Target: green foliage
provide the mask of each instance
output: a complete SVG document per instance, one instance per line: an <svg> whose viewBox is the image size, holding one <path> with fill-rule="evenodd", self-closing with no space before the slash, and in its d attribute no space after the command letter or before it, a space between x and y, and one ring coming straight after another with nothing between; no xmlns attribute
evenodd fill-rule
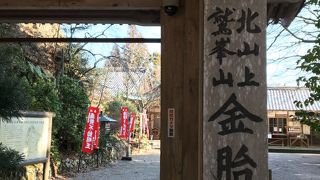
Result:
<svg viewBox="0 0 320 180"><path fill-rule="evenodd" d="M79 44L73 44L69 47L70 49L67 55L64 56L67 56L65 67L65 72L63 73L69 77L77 79L81 79L83 75L83 74L88 68L87 69L88 58L85 57L85 53L82 52L83 48L83 45Z"/></svg>
<svg viewBox="0 0 320 180"><path fill-rule="evenodd" d="M16 178L20 176L23 175L24 169L20 164L24 159L24 155L10 148L6 147L1 143L0 144L0 179L5 178L7 178L13 175L17 175L14 177Z"/></svg>
<svg viewBox="0 0 320 180"><path fill-rule="evenodd" d="M54 112L55 116L53 120L52 149L51 153L54 159L58 161L60 152L73 151L78 151L81 146L82 136L83 131L84 127L89 100L86 94L85 90L78 82L78 80L66 76L62 76L59 82L58 88L56 87L54 82L49 80L41 79L37 79L36 83L33 83L29 90L29 93L32 97L32 101L30 110L37 111L45 111Z"/></svg>
<svg viewBox="0 0 320 180"><path fill-rule="evenodd" d="M4 75L5 74L1 74L0 77L0 116L5 120L10 120L13 116L19 117L20 115L19 111L22 110L27 110L30 102L29 96L25 93L25 88L23 84L20 80L13 76L9 77Z"/></svg>
<svg viewBox="0 0 320 180"><path fill-rule="evenodd" d="M59 163L61 159L60 160L60 155L58 147L56 140L57 139L53 137L51 141L51 148L50 157L56 162L54 163Z"/></svg>
<svg viewBox="0 0 320 180"><path fill-rule="evenodd" d="M298 111L295 114L300 122L304 124L308 125L316 132L320 132L320 114L314 113L315 112L310 112L302 110Z"/></svg>
<svg viewBox="0 0 320 180"><path fill-rule="evenodd" d="M61 79L59 87L59 98L61 103L61 108L60 117L57 117L53 123L53 128L56 130L54 135L58 144L60 149L63 150L75 151L79 150L82 139L82 135L85 123L86 116L87 112L87 108L89 104L89 100L83 87L79 85L78 81L74 79L70 78L64 75Z"/></svg>
<svg viewBox="0 0 320 180"><path fill-rule="evenodd" d="M28 72L29 77L31 75L33 79L38 79L49 80L49 76L44 72L40 66L35 65L28 61L26 62L25 71L26 69L29 73Z"/></svg>
<svg viewBox="0 0 320 180"><path fill-rule="evenodd" d="M107 109L105 111L108 115L109 116L114 119L120 119L120 111L121 107L125 106L128 107L130 113L131 112L137 113L138 111L137 106L133 103L131 101L125 100L121 98L117 97L114 101L109 102L107 105Z"/></svg>
<svg viewBox="0 0 320 180"><path fill-rule="evenodd" d="M304 84L305 87L309 88L310 92L310 97L303 101L296 101L295 104L301 110L297 114L298 119L303 123L309 125L315 130L319 131L320 127L319 118L317 114L310 112L304 111L305 107L312 105L316 101L320 101L320 44L320 33L316 38L315 42L313 47L307 51L307 53L301 59L297 61L297 68L300 69L308 75L299 77L297 80L298 84ZM315 6L316 7L313 11L315 16L316 14L317 19L314 23L314 26L318 29L320 29L320 15L319 11L320 1L318 0L309 0L307 3Z"/></svg>
<svg viewBox="0 0 320 180"><path fill-rule="evenodd" d="M47 75L43 72L41 68L32 64L28 60L24 55L23 50L19 47L7 45L0 45L0 112L0 116L7 120L14 116L20 116L19 111L22 110L43 109L38 107L42 105L44 100L52 102L52 98L50 95L53 93L48 93L48 91L52 91L53 87L42 88L46 85L44 79L48 79ZM51 109L47 109L52 103L44 103L45 110L53 111ZM45 97L49 94L48 98Z"/></svg>
<svg viewBox="0 0 320 180"><path fill-rule="evenodd" d="M111 118L118 119L120 118L120 108L122 107L122 103L119 101L113 101L109 103L108 102L108 106L106 110L105 111Z"/></svg>
<svg viewBox="0 0 320 180"><path fill-rule="evenodd" d="M19 45L0 44L0 116L7 120L14 116L19 116L19 110L46 111L54 112L55 116L53 120L52 137L52 150L51 154L54 159L59 159L59 153L67 151L78 151L81 143L89 100L86 94L86 89L79 83L79 79L83 76L82 72L86 70L87 59L80 51L83 45L71 45L68 50L69 54L65 59L65 66L60 69L62 75L55 79L48 76L40 66L36 65L28 58L28 54ZM0 25L0 36L4 36L10 34L15 34L16 32L11 32L12 26ZM7 161L0 158L0 164ZM0 145L0 157L3 149ZM0 170L5 170L1 165ZM16 160L12 156L11 160ZM63 77L63 74L68 75ZM55 72L50 72L54 74Z"/></svg>
<svg viewBox="0 0 320 180"><path fill-rule="evenodd" d="M10 24L6 24L2 23L0 25L0 36L3 37L8 37L9 35L9 38L11 34L12 36L12 26Z"/></svg>
<svg viewBox="0 0 320 180"><path fill-rule="evenodd" d="M317 5L320 6L320 1L318 0L309 0L306 2L313 5Z"/></svg>
<svg viewBox="0 0 320 180"><path fill-rule="evenodd" d="M66 76L62 76L60 80L58 88L55 87L55 83L49 80L38 79L32 86L29 91L32 97L32 102L30 110L39 111L47 111L55 113L55 117L53 120L53 142L54 150L53 154L58 157L59 151L76 151L79 149L82 139L82 135L84 127L86 117L87 109L89 101L84 88L78 83L78 80L73 79Z"/></svg>
<svg viewBox="0 0 320 180"><path fill-rule="evenodd" d="M40 79L36 82L35 82L31 88L30 93L32 97L32 101L31 110L38 111L44 111L53 112L58 116L59 116L59 112L61 108L61 103L58 95L58 91L55 87L54 82L53 82Z"/></svg>
<svg viewBox="0 0 320 180"><path fill-rule="evenodd" d="M19 69L21 60L21 52L16 48L8 46L2 46L1 44L0 49L0 116L5 120L10 120L14 116L20 116L19 110L27 110L29 106L30 102L30 98L26 92L27 84L26 79L18 76L22 73Z"/></svg>

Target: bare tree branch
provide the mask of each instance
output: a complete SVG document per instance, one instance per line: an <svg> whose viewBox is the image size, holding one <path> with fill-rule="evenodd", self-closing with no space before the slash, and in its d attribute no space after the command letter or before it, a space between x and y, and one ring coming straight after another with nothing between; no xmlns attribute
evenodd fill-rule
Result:
<svg viewBox="0 0 320 180"><path fill-rule="evenodd" d="M272 43L271 43L267 49L268 51L270 49L280 36L285 30L286 29L282 29L277 35L274 39Z"/></svg>
<svg viewBox="0 0 320 180"><path fill-rule="evenodd" d="M287 28L284 28L286 31L290 33L293 37L297 39L301 42L306 43L314 43L317 41L315 40L307 40L297 36L298 35L294 35L296 34L294 33Z"/></svg>
<svg viewBox="0 0 320 180"><path fill-rule="evenodd" d="M95 61L93 67L92 67L88 69L82 73L82 77L86 75L84 74L86 74L96 68L98 63L104 60L110 59L112 56L106 56L108 57L101 58Z"/></svg>
<svg viewBox="0 0 320 180"><path fill-rule="evenodd" d="M317 19L314 19L302 16L297 16L296 18L302 19L304 21L302 22L313 24L317 22Z"/></svg>

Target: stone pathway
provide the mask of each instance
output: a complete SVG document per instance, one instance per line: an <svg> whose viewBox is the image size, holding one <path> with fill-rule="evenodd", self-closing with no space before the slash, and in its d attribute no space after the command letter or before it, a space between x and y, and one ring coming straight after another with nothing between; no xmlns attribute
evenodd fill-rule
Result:
<svg viewBox="0 0 320 180"><path fill-rule="evenodd" d="M160 149L153 149L146 152L137 153L132 156L132 161L119 161L115 164L110 167L105 168L95 171L90 171L92 172L78 174L75 178L69 178L76 180L160 180Z"/></svg>
<svg viewBox="0 0 320 180"><path fill-rule="evenodd" d="M269 153L269 169L272 169L273 179L274 180L320 180L320 154L308 154L288 153Z"/></svg>
<svg viewBox="0 0 320 180"><path fill-rule="evenodd" d="M160 174L160 149L153 149L147 152L136 154L132 156L133 160L131 161L119 161L110 167L104 168L86 173L79 174L75 177L69 179L78 180L159 180ZM273 180L320 180L320 154L310 154L288 153L269 153L269 168L272 169L273 176Z"/></svg>

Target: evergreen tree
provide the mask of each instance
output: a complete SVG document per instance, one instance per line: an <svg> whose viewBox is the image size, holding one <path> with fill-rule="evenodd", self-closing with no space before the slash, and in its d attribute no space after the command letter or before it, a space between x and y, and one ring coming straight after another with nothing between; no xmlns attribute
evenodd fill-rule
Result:
<svg viewBox="0 0 320 180"><path fill-rule="evenodd" d="M7 121L11 119L11 117L20 116L20 110L27 110L30 104L30 96L26 93L28 92L26 79L21 77L24 72L20 71L21 70L20 63L24 63L22 60L23 58L19 49L9 46L2 46L1 44L0 49L0 117Z"/></svg>

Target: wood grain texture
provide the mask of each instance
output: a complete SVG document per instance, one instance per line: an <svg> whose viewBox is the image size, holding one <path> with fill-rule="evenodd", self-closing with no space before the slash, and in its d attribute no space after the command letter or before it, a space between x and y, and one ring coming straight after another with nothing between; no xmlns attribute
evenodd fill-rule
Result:
<svg viewBox="0 0 320 180"><path fill-rule="evenodd" d="M201 79L200 75L202 66L200 57L202 51L200 46L203 39L200 38L200 34L202 24L199 20L201 14L199 5L201 1L197 0L185 0L185 37L184 35L185 46L184 73L184 111L183 109L184 116L182 124L182 131L183 142L182 140L183 152L182 156L183 164L183 180L194 180L198 179L200 165L198 162L200 155L199 147L202 146L200 142L198 137L201 136L202 137L200 130L199 122L202 122L200 116L202 116L200 109L200 105L202 102L202 96L200 96L200 89Z"/></svg>
<svg viewBox="0 0 320 180"><path fill-rule="evenodd" d="M199 149L198 166L198 180L202 180L203 178L203 145L204 147L203 140L203 90L203 84L204 78L203 80L204 66L204 55L203 51L204 47L204 0L199 1L199 15L200 13L199 20L200 25L199 30L199 39L200 37L199 44L200 42L199 49L199 59L200 63L199 68L200 66L199 79L199 100L200 98L198 110L199 110L199 123L198 121L199 126L198 141L199 141L198 145Z"/></svg>
<svg viewBox="0 0 320 180"><path fill-rule="evenodd" d="M18 0L0 0L0 8L19 9L35 9L39 8L54 9L59 9L63 8L70 9L96 9L94 10L101 9L160 9L161 4L161 0L22 0L24 1Z"/></svg>
<svg viewBox="0 0 320 180"><path fill-rule="evenodd" d="M181 8L176 16L168 16L161 11L161 23L162 43L161 50L162 54L161 67L161 150L160 173L160 180L182 180L182 140L183 136L182 123L184 116L183 112L184 104L183 90L184 60L184 52L186 51L184 41L184 11ZM168 108L175 108L175 137L171 138L168 137Z"/></svg>
<svg viewBox="0 0 320 180"><path fill-rule="evenodd" d="M242 180L244 175L230 174L248 167L249 171L245 174L247 179L260 180L268 180L267 141L267 121L266 60L265 34L266 28L266 13L267 1L250 1L242 0L238 1L228 0L223 1L217 0L205 0L204 25L204 78L203 86L204 90L203 103L203 180L220 179L227 179L232 176L232 179L236 179L240 175ZM220 60L215 50L224 39L230 40L224 48L238 53L244 49L244 43L250 44L252 50L254 45L260 46L257 54L237 55L230 53ZM232 13L228 16L227 28L232 32L224 34L219 29L220 22L216 23L215 19L220 10ZM235 161L238 152L245 154L252 159L252 165L248 165L248 161L241 167L240 165L235 168L229 165ZM228 73L232 76L232 80L231 84L213 83L217 80L223 80L222 76ZM257 84L249 84L241 85L243 82L248 80L248 68L252 76L249 81L259 82ZM240 23L244 16L253 13L257 15L250 20L245 20ZM244 23L248 23L246 29L240 29ZM252 31L253 23L258 27L256 31ZM226 157L230 157L229 161ZM230 20L232 17L234 21Z"/></svg>
<svg viewBox="0 0 320 180"><path fill-rule="evenodd" d="M161 112L162 117L161 158L161 166L160 173L161 180L192 180L201 179L202 175L201 165L202 163L202 155L200 150L202 146L202 136L201 132L202 122L202 72L202 47L203 41L201 29L202 27L201 13L203 13L200 6L202 1L194 0L185 0L180 3L184 5L178 9L178 14L172 17L162 14L161 18L162 30L162 93L162 104ZM172 139L167 138L167 108L176 107L176 137Z"/></svg>
<svg viewBox="0 0 320 180"><path fill-rule="evenodd" d="M50 159L51 145L52 139L51 141L52 133L52 127L53 115L49 115L48 133L48 137L47 152L47 160L43 167L44 169L44 176L43 176L45 180L49 179L50 173Z"/></svg>
<svg viewBox="0 0 320 180"><path fill-rule="evenodd" d="M0 9L0 22L3 23L99 23L122 24L126 24L149 25L160 25L160 14L159 10L78 10L64 9L60 10L56 9L46 10L34 9L30 10L12 9Z"/></svg>

